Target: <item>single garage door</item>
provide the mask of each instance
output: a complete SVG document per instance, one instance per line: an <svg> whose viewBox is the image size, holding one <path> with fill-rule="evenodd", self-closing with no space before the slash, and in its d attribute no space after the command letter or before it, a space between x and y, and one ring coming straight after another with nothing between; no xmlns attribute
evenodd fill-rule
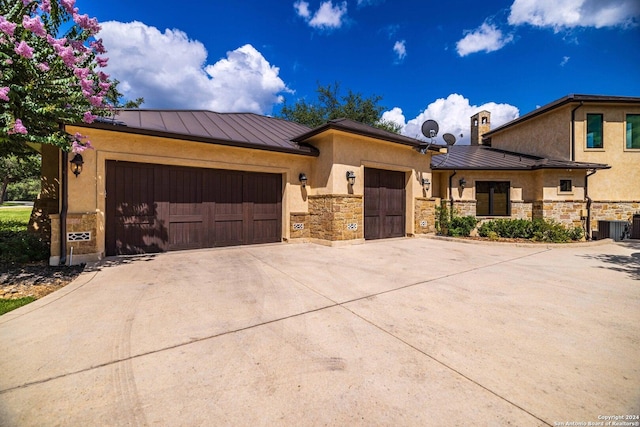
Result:
<svg viewBox="0 0 640 427"><path fill-rule="evenodd" d="M281 241L282 201L282 190L281 175L273 174L194 168L112 161L107 161L106 229L106 255L137 254L175 250L276 242Z"/></svg>
<svg viewBox="0 0 640 427"><path fill-rule="evenodd" d="M378 239L405 236L405 174L401 172L369 168L365 168L364 211L365 218L364 227L365 239Z"/></svg>

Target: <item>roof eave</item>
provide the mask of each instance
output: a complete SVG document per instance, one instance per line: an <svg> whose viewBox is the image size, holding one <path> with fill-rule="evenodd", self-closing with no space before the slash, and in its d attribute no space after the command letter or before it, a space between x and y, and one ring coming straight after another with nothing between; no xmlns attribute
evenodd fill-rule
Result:
<svg viewBox="0 0 640 427"><path fill-rule="evenodd" d="M490 140L491 136L506 129L553 110L568 104L585 102L598 103L640 103L640 98L634 97L609 96L593 95L569 94L569 95L563 97L528 113L505 124L487 132L482 135L483 140Z"/></svg>
<svg viewBox="0 0 640 427"><path fill-rule="evenodd" d="M308 144L299 144L301 149L263 145L242 141L226 140L166 132L154 130L131 127L125 125L93 122L95 123L89 124L81 123L75 124L72 126L98 129L133 134L197 142L242 148L255 149L265 151L277 152L315 157L319 157L319 151L314 147Z"/></svg>
<svg viewBox="0 0 640 427"><path fill-rule="evenodd" d="M343 126L337 123L330 122L313 129L310 131L292 138L292 141L300 143L329 130L335 130L362 136L373 138L403 145L414 148L420 146L421 143L416 140L415 143L398 138L388 137L372 132L367 132ZM429 150L437 152L445 146L435 145L429 146Z"/></svg>

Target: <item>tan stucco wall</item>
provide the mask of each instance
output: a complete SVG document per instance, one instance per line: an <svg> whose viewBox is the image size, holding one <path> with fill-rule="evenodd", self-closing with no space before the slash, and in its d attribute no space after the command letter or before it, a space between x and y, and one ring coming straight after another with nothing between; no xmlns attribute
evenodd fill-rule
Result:
<svg viewBox="0 0 640 427"><path fill-rule="evenodd" d="M640 150L626 150L626 114L640 114L640 106L593 105L589 104L582 107L576 111L576 161L604 163L610 165L611 169L599 171L589 179L589 195L593 200L606 201L640 201ZM587 113L603 114L604 124L603 149L586 149L586 117Z"/></svg>
<svg viewBox="0 0 640 427"><path fill-rule="evenodd" d="M416 198L431 197L434 186L425 194L422 185L422 178L428 178L433 184L434 180L430 170L431 154L421 155L410 147L335 130L331 130L313 138L309 142L320 150L321 155L314 166L310 181L313 187L310 195L338 195L351 194L357 196L364 196L364 173L366 167L404 172L406 185L406 208L405 229L408 235L416 233L414 219ZM356 176L355 185L351 189L346 180L346 171L353 171Z"/></svg>
<svg viewBox="0 0 640 427"><path fill-rule="evenodd" d="M586 103L582 105L574 103L556 109L494 134L491 139L492 147L561 160L571 160L571 111L579 106L575 111L575 161L608 164L612 169L598 171L589 181L589 195L593 200L608 201L640 201L640 150L626 150L626 114L640 114L640 105ZM603 114L604 126L603 149L586 149L586 117L587 113Z"/></svg>
<svg viewBox="0 0 640 427"><path fill-rule="evenodd" d="M476 181L509 181L511 186L510 197L511 201L521 201L548 200L557 201L584 200L584 171L575 170L571 171L565 170L546 169L526 172L518 171L458 171L452 180L454 200L476 200L475 185ZM561 192L559 187L560 179L571 179L574 188L572 192ZM459 181L462 177L467 181L464 191L460 188ZM448 179L449 174L443 176Z"/></svg>
<svg viewBox="0 0 640 427"><path fill-rule="evenodd" d="M84 165L82 174L77 178L70 174L69 183L69 214L80 214L93 213L97 215L97 247L101 257L104 253L105 243L104 239L106 182L106 160L114 160L181 166L274 173L283 175L283 208L282 219L283 238L288 239L290 235L290 213L295 212L308 212L307 198L314 181L309 182L306 189L302 189L298 179L300 173L304 172L309 176L315 158L260 150L252 150L226 146L115 132L96 129L67 127L69 133L79 132L87 136L95 149L83 151Z"/></svg>
<svg viewBox="0 0 640 427"><path fill-rule="evenodd" d="M424 193L421 183L421 178L428 178L434 182L429 169L431 155L421 155L410 147L344 132L332 130L326 132L308 141L320 150L320 157L313 157L171 139L88 128L68 127L68 133L79 132L87 136L95 149L83 151L84 165L82 174L77 178L70 174L69 183L69 216L95 216L95 245L97 257L103 256L105 249L105 235L106 161L113 160L181 166L274 173L283 175L283 200L282 227L284 240L313 238L311 230L305 231L307 227L313 227L309 203L311 197L331 196L332 201L353 198L361 205L360 214L354 213L354 218L360 218L363 211L364 173L366 167L371 167L404 172L406 183L406 209L405 228L407 234L415 234L416 198L431 197L431 191ZM352 189L348 184L345 174L351 169L356 175L356 182ZM306 173L308 180L306 188L301 187L298 177L301 172ZM341 232L341 239L349 239L351 235ZM359 233L352 236L357 240L363 240ZM293 223L299 228L302 223L305 228L294 230ZM56 248L52 248L52 255L56 255ZM358 230L362 233L362 223Z"/></svg>
<svg viewBox="0 0 640 427"><path fill-rule="evenodd" d="M491 147L527 154L556 159L570 160L571 120L571 106L565 106L526 121L506 129L491 136Z"/></svg>

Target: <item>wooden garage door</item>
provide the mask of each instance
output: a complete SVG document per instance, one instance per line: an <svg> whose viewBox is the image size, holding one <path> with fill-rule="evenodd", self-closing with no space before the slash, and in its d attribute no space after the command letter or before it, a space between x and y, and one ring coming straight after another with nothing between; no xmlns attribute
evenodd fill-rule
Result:
<svg viewBox="0 0 640 427"><path fill-rule="evenodd" d="M405 174L402 172L365 168L364 211L365 217L364 228L365 239L376 239L405 236Z"/></svg>
<svg viewBox="0 0 640 427"><path fill-rule="evenodd" d="M181 167L123 162L107 161L106 234L106 255L134 254L209 247L276 242L281 240L281 175Z"/></svg>

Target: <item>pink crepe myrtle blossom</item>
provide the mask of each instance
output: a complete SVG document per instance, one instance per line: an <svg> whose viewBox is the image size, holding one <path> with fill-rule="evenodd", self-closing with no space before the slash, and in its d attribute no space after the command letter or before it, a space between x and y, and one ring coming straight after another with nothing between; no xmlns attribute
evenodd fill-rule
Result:
<svg viewBox="0 0 640 427"><path fill-rule="evenodd" d="M80 15L74 12L73 17L74 22L80 26L83 29L87 31L91 34L97 34L101 28L96 18L89 18L88 14Z"/></svg>
<svg viewBox="0 0 640 427"><path fill-rule="evenodd" d="M104 54L106 53L106 49L104 48L102 39L97 39L99 40L91 41L90 44L89 44L91 48L92 49L98 54Z"/></svg>
<svg viewBox="0 0 640 427"><path fill-rule="evenodd" d="M99 96L90 96L88 99L88 100L92 106L97 107L102 107L103 105L103 98Z"/></svg>
<svg viewBox="0 0 640 427"><path fill-rule="evenodd" d="M12 129L8 130L7 134L21 134L25 135L28 134L27 128L22 123L21 119L16 119L14 123L14 125Z"/></svg>
<svg viewBox="0 0 640 427"><path fill-rule="evenodd" d="M29 46L25 41L21 41L15 48L14 51L19 55L24 57L25 58L30 59L33 57L33 53L34 49Z"/></svg>
<svg viewBox="0 0 640 427"><path fill-rule="evenodd" d="M39 68L42 72L46 72L50 70L50 68L48 64L44 62L42 63L37 64L38 70Z"/></svg>
<svg viewBox="0 0 640 427"><path fill-rule="evenodd" d="M98 66L102 68L107 67L108 58L100 57L96 57L95 59Z"/></svg>
<svg viewBox="0 0 640 427"><path fill-rule="evenodd" d="M73 71L75 76L80 79L85 79L89 76L90 70L89 68L74 68L74 70Z"/></svg>
<svg viewBox="0 0 640 427"><path fill-rule="evenodd" d="M10 88L8 87L0 87L0 100L7 101L9 101L8 92L9 94Z"/></svg>
<svg viewBox="0 0 640 427"><path fill-rule="evenodd" d="M87 93L91 94L93 91L93 81L88 79L80 79L80 85L83 91L83 93Z"/></svg>
<svg viewBox="0 0 640 427"><path fill-rule="evenodd" d="M50 0L42 0L40 5L40 9L45 13L50 13L51 11L51 7Z"/></svg>
<svg viewBox="0 0 640 427"><path fill-rule="evenodd" d="M81 141L87 137L79 133L76 133L73 137L72 148L72 152L75 153L81 153L85 151L87 149L94 149L94 148L89 140L83 141Z"/></svg>
<svg viewBox="0 0 640 427"><path fill-rule="evenodd" d="M22 23L24 28L28 30L41 37L46 37L47 33L41 20L39 16L36 16L31 19L28 15L24 15Z"/></svg>
<svg viewBox="0 0 640 427"><path fill-rule="evenodd" d="M75 1L77 0L60 0L61 5L62 5L69 14L73 14L75 11L74 6L75 8Z"/></svg>
<svg viewBox="0 0 640 427"><path fill-rule="evenodd" d="M98 116L94 115L89 111L88 111L84 113L83 117L83 121L86 123L93 123Z"/></svg>
<svg viewBox="0 0 640 427"><path fill-rule="evenodd" d="M0 31L1 31L8 36L12 37L17 26L17 24L11 22L6 20L4 16L0 16Z"/></svg>

